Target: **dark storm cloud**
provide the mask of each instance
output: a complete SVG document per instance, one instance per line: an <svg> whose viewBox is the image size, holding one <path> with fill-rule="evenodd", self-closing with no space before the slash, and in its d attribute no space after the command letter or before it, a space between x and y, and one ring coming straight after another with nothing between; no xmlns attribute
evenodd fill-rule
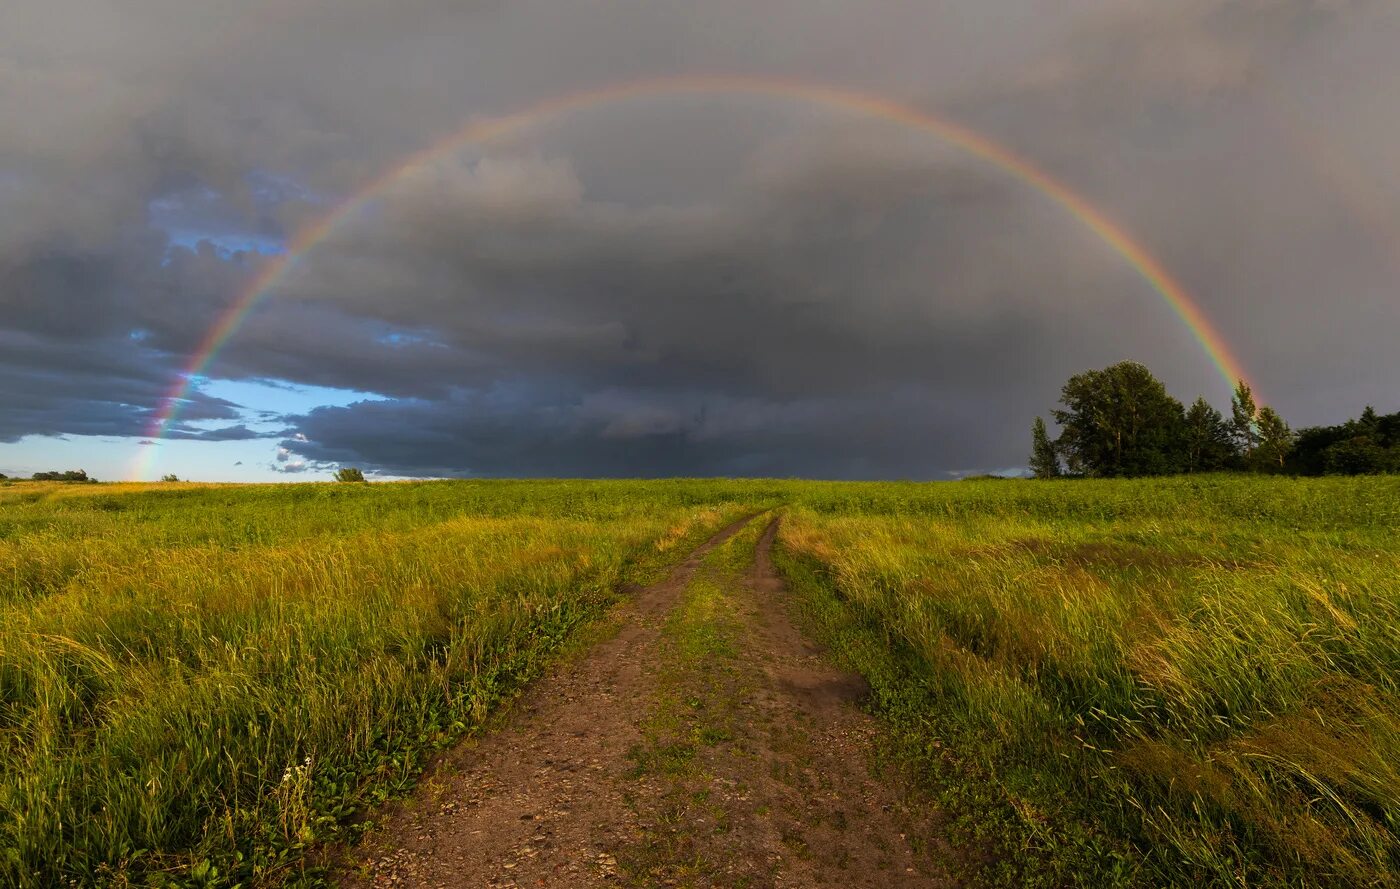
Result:
<svg viewBox="0 0 1400 889"><path fill-rule="evenodd" d="M976 403L935 400L915 391L891 391L876 399L818 397L786 402L675 395L651 399L633 392L607 390L569 399L554 393L458 393L448 400L366 402L342 408L320 408L297 421L310 442L284 442L282 447L326 464L371 464L391 474L514 476L519 475L568 476L709 475L825 476L842 478L931 477L930 466L949 452L938 438L949 422L980 426L985 416Z"/></svg>
<svg viewBox="0 0 1400 889"><path fill-rule="evenodd" d="M13 441L28 435L145 435L182 365L172 344L189 345L199 340L217 302L217 279L232 280L238 263L217 259L208 245L198 253L180 249L168 251L156 233L147 233L135 244L127 237L103 250L52 247L18 260L0 258L0 314L0 441ZM252 436L233 431L224 437L183 425L191 421L234 420L243 416L238 404L194 390L186 394L170 436L215 440Z"/></svg>
<svg viewBox="0 0 1400 889"><path fill-rule="evenodd" d="M0 328L0 437L0 441L14 441L27 435L103 435L134 436L146 434L153 418L150 406L158 403L170 383L160 355L139 349L127 339L72 343ZM195 391L189 394L182 409L183 421L232 420L240 415L237 404ZM185 427L178 425L172 431L179 434Z"/></svg>
<svg viewBox="0 0 1400 889"><path fill-rule="evenodd" d="M1031 158L1108 209L1179 274L1234 344L1264 391L1296 423L1332 421L1394 391L1400 217L1400 169L1384 146L1400 135L1383 97L1400 89L1394 4L1311 0L1063 3L1052 17L1030 0L954 4L753 2L661 3L255 2L238 7L186 0L137 0L119 7L20 0L0 15L0 115L0 189L0 442L31 434L141 435L190 354L268 259L244 249L286 236L395 162L469 120L601 83L690 71L750 72L850 85L948 111ZM773 474L937 476L948 469L1018 465L1028 417L1047 408L1068 373L1131 355L1156 367L1180 396L1222 392L1196 342L1127 266L1059 208L991 166L891 124L767 100L641 102L572 116L480 151L446 157L394 182L376 205L302 259L208 369L215 376L336 387L389 397L288 420L308 441L286 440L278 472L349 462L402 474ZM176 438L249 439L251 408L195 394L181 421L224 420L221 430L177 424Z"/></svg>

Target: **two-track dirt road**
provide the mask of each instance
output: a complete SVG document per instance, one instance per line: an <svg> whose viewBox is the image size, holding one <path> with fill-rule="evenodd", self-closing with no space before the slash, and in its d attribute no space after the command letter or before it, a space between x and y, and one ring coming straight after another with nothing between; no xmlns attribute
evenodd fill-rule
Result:
<svg viewBox="0 0 1400 889"><path fill-rule="evenodd" d="M425 781L418 794L349 856L340 878L348 886L488 887L691 886L806 887L945 886L953 883L938 862L950 860L934 817L909 810L899 789L874 777L867 766L876 724L856 707L865 683L826 664L790 619L786 592L768 557L778 522L768 516L732 524L698 549L664 581L641 592L619 613L617 633L558 669L526 693L502 728L451 753Z"/></svg>

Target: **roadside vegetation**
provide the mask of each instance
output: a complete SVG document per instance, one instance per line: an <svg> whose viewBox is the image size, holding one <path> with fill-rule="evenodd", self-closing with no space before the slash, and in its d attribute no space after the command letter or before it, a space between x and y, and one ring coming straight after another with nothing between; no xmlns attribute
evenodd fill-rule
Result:
<svg viewBox="0 0 1400 889"><path fill-rule="evenodd" d="M1136 481L978 482L928 486L890 485L811 487L781 525L781 566L794 584L811 630L873 684L872 705L890 724L889 753L915 768L960 821L964 838L999 850L979 881L996 885L1394 886L1400 881L1400 489L1400 479L1308 479L1200 476Z"/></svg>

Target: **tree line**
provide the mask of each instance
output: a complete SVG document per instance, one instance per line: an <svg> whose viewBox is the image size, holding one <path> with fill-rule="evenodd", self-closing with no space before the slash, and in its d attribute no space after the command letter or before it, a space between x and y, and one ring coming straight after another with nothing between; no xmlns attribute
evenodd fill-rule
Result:
<svg viewBox="0 0 1400 889"><path fill-rule="evenodd" d="M1074 374L1061 390L1060 407L1049 412L1062 431L1053 441L1042 416L1034 418L1030 468L1035 477L1130 477L1204 472L1239 471L1308 475L1400 472L1400 413L1379 416L1369 405L1358 418L1337 426L1309 427L1295 432L1272 407L1258 405L1249 385L1241 380L1234 389L1228 418L1200 396L1188 408L1168 393L1164 385L1141 363L1126 360L1103 369Z"/></svg>
<svg viewBox="0 0 1400 889"><path fill-rule="evenodd" d="M36 472L30 478L35 481L55 481L85 483L96 483L97 479L89 476L84 470ZM5 478L1 474L0 478Z"/></svg>
<svg viewBox="0 0 1400 889"><path fill-rule="evenodd" d="M96 483L97 479L89 476L84 470L72 470L70 471L55 471L34 473L30 478L35 481L54 481L88 483ZM347 482L363 482L367 481L361 469L351 467L340 469L335 475L336 481ZM161 477L161 482L172 483L181 481L176 474L166 474ZM0 481L5 481L10 478L4 473L0 473Z"/></svg>

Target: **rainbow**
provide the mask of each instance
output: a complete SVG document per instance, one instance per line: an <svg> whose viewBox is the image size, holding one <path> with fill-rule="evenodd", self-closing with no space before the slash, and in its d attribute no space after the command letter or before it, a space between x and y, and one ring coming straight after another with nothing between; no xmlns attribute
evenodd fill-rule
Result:
<svg viewBox="0 0 1400 889"><path fill-rule="evenodd" d="M146 435L160 442L168 433L193 384L258 305L270 295L300 259L376 199L393 183L436 159L469 146L501 138L565 113L641 98L694 95L744 95L800 102L871 116L930 134L1004 171L1060 205L1124 259L1149 284L1192 333L1228 386L1249 378L1219 332L1181 283L1119 224L1079 194L1017 154L976 131L898 101L847 89L774 78L742 76L680 76L610 85L551 99L508 115L474 120L455 132L402 160L298 233L280 256L270 260L245 286L198 344L187 365L161 402ZM157 447L146 447L134 476L148 476Z"/></svg>

